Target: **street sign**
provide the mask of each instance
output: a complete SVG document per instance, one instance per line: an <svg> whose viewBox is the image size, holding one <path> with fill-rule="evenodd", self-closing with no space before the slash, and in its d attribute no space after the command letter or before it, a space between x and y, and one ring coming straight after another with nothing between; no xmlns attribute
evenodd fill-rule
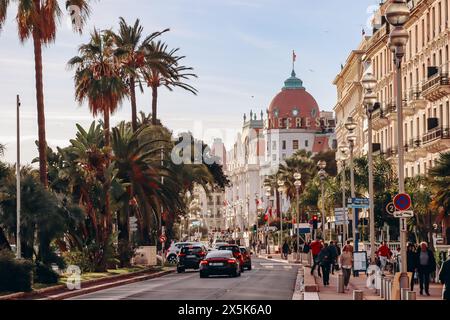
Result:
<svg viewBox="0 0 450 320"><path fill-rule="evenodd" d="M395 215L393 214L397 211L396 210L395 206L393 202L389 203L386 207L386 212L391 215Z"/></svg>
<svg viewBox="0 0 450 320"><path fill-rule="evenodd" d="M159 238L159 239L161 243L165 243L167 241L167 237L165 235L161 235Z"/></svg>
<svg viewBox="0 0 450 320"><path fill-rule="evenodd" d="M398 211L394 212L394 217L399 218L410 218L414 217L414 212L412 211Z"/></svg>
<svg viewBox="0 0 450 320"><path fill-rule="evenodd" d="M400 230L403 232L407 232L407 222L405 218L401 218L400 221Z"/></svg>
<svg viewBox="0 0 450 320"><path fill-rule="evenodd" d="M131 232L136 232L138 229L137 222L137 218L135 217L129 217L129 228Z"/></svg>
<svg viewBox="0 0 450 320"><path fill-rule="evenodd" d="M358 209L366 209L370 207L369 199L367 198L349 198L347 203L349 208Z"/></svg>
<svg viewBox="0 0 450 320"><path fill-rule="evenodd" d="M335 225L337 226L344 225L346 222L347 226L349 223L348 210L345 208L336 208L335 211Z"/></svg>
<svg viewBox="0 0 450 320"><path fill-rule="evenodd" d="M410 195L403 193L405 194L398 194L394 199L394 205L398 212L399 211L406 211L410 209L411 207L411 203L412 203Z"/></svg>
<svg viewBox="0 0 450 320"><path fill-rule="evenodd" d="M312 225L303 223L301 224L296 225L293 227L298 230L298 234L307 234L311 233L311 226Z"/></svg>

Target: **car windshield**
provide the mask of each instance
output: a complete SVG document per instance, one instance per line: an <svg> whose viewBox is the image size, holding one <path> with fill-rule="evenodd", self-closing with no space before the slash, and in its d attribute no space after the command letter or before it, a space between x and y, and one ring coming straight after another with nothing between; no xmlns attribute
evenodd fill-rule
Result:
<svg viewBox="0 0 450 320"><path fill-rule="evenodd" d="M240 252L239 248L234 246L221 246L217 249L220 250L226 250L234 252Z"/></svg>
<svg viewBox="0 0 450 320"><path fill-rule="evenodd" d="M246 253L247 252L246 248L240 248L241 253Z"/></svg>
<svg viewBox="0 0 450 320"><path fill-rule="evenodd" d="M181 251L182 253L187 254L197 254L203 251L203 248L201 247L184 247Z"/></svg>
<svg viewBox="0 0 450 320"><path fill-rule="evenodd" d="M223 250L221 251L215 251L211 252L207 255L206 259L217 258L233 258L233 253L230 251Z"/></svg>

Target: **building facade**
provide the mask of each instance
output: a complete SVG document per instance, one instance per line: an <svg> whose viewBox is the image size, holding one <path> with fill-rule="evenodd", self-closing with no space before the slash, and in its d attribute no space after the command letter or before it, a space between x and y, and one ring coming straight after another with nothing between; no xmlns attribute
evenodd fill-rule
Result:
<svg viewBox="0 0 450 320"><path fill-rule="evenodd" d="M293 70L291 76L286 80L282 89L273 99L265 113L256 114L251 111L249 117L244 114L244 123L233 147L227 154L227 161L226 172L232 184L225 192L226 204L226 227L232 229L246 230L257 224L258 214L263 212L269 207L273 207L276 200L272 197L266 197L264 182L268 176L274 174L278 171L280 164L300 150L311 151L313 154L323 152L336 147L335 124L333 113L321 111L314 97L306 91L302 81L296 75ZM281 199L280 211L285 212L290 208L287 199Z"/></svg>
<svg viewBox="0 0 450 320"><path fill-rule="evenodd" d="M338 100L335 109L338 126L337 133L338 145L346 144L344 124L349 116L353 116L359 124L356 143L357 153L361 155L367 153L367 119L362 103L362 88L359 83L365 70L363 66L365 62L370 62L371 70L378 82L375 90L379 102L373 112L373 134L374 150L391 160L394 167L398 166L397 126L402 125L405 140L401 142L405 152L405 177L413 177L419 175L426 175L439 158L441 153L450 151L450 102L449 53L450 9L449 0L411 0L407 2L411 12L411 17L405 27L409 35L405 56L402 64L403 106L404 122L397 124L397 107L395 101L395 80L394 57L387 44L391 28L384 17L386 9L391 1L383 1L375 15L372 36L364 37L359 47L351 53L345 65L333 83L337 86Z"/></svg>

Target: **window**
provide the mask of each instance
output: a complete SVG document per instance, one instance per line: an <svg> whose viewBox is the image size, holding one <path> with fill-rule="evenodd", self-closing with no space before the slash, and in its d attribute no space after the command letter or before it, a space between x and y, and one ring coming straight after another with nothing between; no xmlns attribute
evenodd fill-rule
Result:
<svg viewBox="0 0 450 320"><path fill-rule="evenodd" d="M277 156L275 153L272 157L272 161L277 161Z"/></svg>
<svg viewBox="0 0 450 320"><path fill-rule="evenodd" d="M428 163L424 162L424 173L427 174L427 164Z"/></svg>
<svg viewBox="0 0 450 320"><path fill-rule="evenodd" d="M273 141L272 144L272 150L275 150L273 151L277 150L277 145L276 141Z"/></svg>
<svg viewBox="0 0 450 320"><path fill-rule="evenodd" d="M294 140L293 143L293 150L298 150L299 148L299 141L298 140Z"/></svg>
<svg viewBox="0 0 450 320"><path fill-rule="evenodd" d="M286 160L287 156L288 155L284 154L283 153L282 158L283 161Z"/></svg>
<svg viewBox="0 0 450 320"><path fill-rule="evenodd" d="M409 174L408 169L407 167L405 170L405 177L408 178L409 177L408 172Z"/></svg>
<svg viewBox="0 0 450 320"><path fill-rule="evenodd" d="M308 148L309 146L309 140L306 140L305 143L305 147Z"/></svg>
<svg viewBox="0 0 450 320"><path fill-rule="evenodd" d="M285 150L286 150L287 145L286 142L287 141L282 141L282 149Z"/></svg>
<svg viewBox="0 0 450 320"><path fill-rule="evenodd" d="M411 175L413 178L415 173L414 172L414 167L411 167Z"/></svg>
<svg viewBox="0 0 450 320"><path fill-rule="evenodd" d="M422 174L421 173L421 169L420 164L418 165L417 166L418 175Z"/></svg>

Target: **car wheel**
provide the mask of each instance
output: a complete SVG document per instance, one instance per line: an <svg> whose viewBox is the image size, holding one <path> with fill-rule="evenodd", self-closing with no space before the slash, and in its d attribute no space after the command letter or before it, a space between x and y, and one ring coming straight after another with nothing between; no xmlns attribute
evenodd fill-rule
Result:
<svg viewBox="0 0 450 320"><path fill-rule="evenodd" d="M176 255L171 255L167 258L167 262L170 264L175 264L177 263L177 259Z"/></svg>
<svg viewBox="0 0 450 320"><path fill-rule="evenodd" d="M249 271L253 270L252 269L252 265L249 265L248 268Z"/></svg>
<svg viewBox="0 0 450 320"><path fill-rule="evenodd" d="M185 269L183 268L178 267L177 270L178 273L184 273L185 271Z"/></svg>
<svg viewBox="0 0 450 320"><path fill-rule="evenodd" d="M208 275L204 273L200 272L200 278L208 278Z"/></svg>

